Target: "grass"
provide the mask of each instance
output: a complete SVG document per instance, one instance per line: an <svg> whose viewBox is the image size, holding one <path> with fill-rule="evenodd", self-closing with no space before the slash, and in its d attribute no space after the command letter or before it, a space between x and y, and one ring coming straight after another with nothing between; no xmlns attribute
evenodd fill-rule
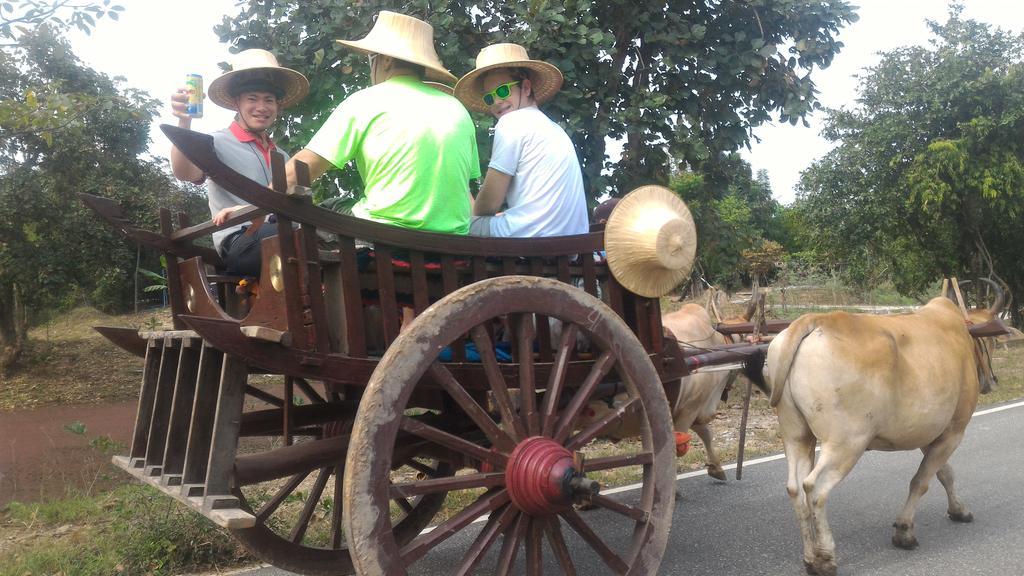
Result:
<svg viewBox="0 0 1024 576"><path fill-rule="evenodd" d="M232 539L210 521L146 486L125 485L105 494L90 497L74 496L50 502L25 504L12 503L0 516L0 576L22 576L60 574L64 576L108 576L116 574L175 574L201 567L230 567L251 561Z"/></svg>

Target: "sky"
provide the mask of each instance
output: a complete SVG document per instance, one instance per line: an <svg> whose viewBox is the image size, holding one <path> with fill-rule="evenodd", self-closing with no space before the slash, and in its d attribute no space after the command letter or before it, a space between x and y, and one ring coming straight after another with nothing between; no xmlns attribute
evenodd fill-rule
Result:
<svg viewBox="0 0 1024 576"><path fill-rule="evenodd" d="M123 76L128 86L143 89L167 104L173 91L183 83L186 73L202 74L206 86L220 73L217 63L231 59L226 45L220 43L211 29L227 15L236 15L235 0L179 0L172 2L145 0L117 0L125 9L119 21L101 20L92 35L72 33L71 41L77 55L89 65L111 76ZM839 39L846 45L830 67L813 73L822 106L835 108L854 106L860 72L878 62L878 54L900 46L924 44L930 39L925 19L944 21L948 12L948 0L853 0L861 19L840 31ZM829 150L831 144L819 136L824 114L819 112L809 118L810 128L786 124L760 126L753 134L761 140L742 152L754 170L767 169L776 199L786 204L793 200L800 172ZM965 0L964 16L1017 32L1024 30L1024 4L1017 0ZM204 117L193 122L193 129L209 132L227 126L232 114L207 101L204 107ZM151 154L166 157L170 145L154 126ZM176 123L166 104L159 122Z"/></svg>

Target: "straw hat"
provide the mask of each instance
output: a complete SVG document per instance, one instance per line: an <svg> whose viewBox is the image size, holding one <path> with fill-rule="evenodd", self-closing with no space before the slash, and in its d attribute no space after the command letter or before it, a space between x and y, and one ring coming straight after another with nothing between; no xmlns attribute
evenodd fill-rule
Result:
<svg viewBox="0 0 1024 576"><path fill-rule="evenodd" d="M604 240L608 264L613 275L620 284L632 292L645 297L660 297L679 285L688 275L693 265L696 252L696 230L693 218L685 203L671 191L664 187L651 185L638 188L623 197L612 212L605 227Z"/></svg>
<svg viewBox="0 0 1024 576"><path fill-rule="evenodd" d="M479 112L487 112L487 107L481 99L484 91L479 79L489 71L500 68L524 68L529 70L534 100L539 104L549 100L562 88L563 76L558 68L546 62L530 59L526 49L521 45L509 43L501 43L488 46L481 50L476 59L476 68L461 78L455 86L455 96L471 110Z"/></svg>
<svg viewBox="0 0 1024 576"><path fill-rule="evenodd" d="M335 40L340 44L365 54L380 54L411 63L423 66L426 72L426 79L452 84L458 79L444 67L435 50L433 42L433 27L428 23L413 17L389 11L381 11L378 15L375 24L368 34L362 40Z"/></svg>
<svg viewBox="0 0 1024 576"><path fill-rule="evenodd" d="M223 74L211 82L208 89L208 97L218 106L231 110L238 110L230 91L239 81L256 80L263 80L280 89L282 95L279 103L283 109L301 101L308 94L309 84L305 76L294 70L280 66L276 58L271 52L260 49L247 49L233 56L232 70Z"/></svg>
<svg viewBox="0 0 1024 576"><path fill-rule="evenodd" d="M448 95L453 95L453 89L450 85L438 82L424 81L423 84L432 88L440 91Z"/></svg>

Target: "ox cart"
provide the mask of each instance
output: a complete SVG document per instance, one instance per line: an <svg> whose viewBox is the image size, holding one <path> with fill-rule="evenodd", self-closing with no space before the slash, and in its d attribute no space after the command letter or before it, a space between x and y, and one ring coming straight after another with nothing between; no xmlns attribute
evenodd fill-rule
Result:
<svg viewBox="0 0 1024 576"><path fill-rule="evenodd" d="M225 527L252 552L269 563L302 574L405 574L430 555L452 554L439 545L462 531L473 543L446 560L456 573L655 574L665 550L675 495L675 446L666 392L694 369L743 361L759 372L765 345L738 344L711 350L684 350L662 330L659 297L630 292L609 264L613 255L601 229L579 236L537 239L483 239L405 230L330 212L312 204L307 186L286 187L281 157L274 157L272 190L246 179L220 162L209 136L164 126L166 134L189 159L222 186L252 205L218 227L210 223L195 225L162 209L160 233L135 228L109 199L82 196L99 216L131 238L166 254L173 328L159 332L98 327L112 342L146 359L130 454L114 459L121 468ZM217 274L219 254L194 242L218 228L274 213L281 233L263 241L259 290L236 295L237 279ZM580 513L574 505L585 502L620 519L614 538L600 536L594 526L609 514ZM637 439L610 444L600 439L627 420L637 426ZM638 483L636 494L624 501L604 493L608 483ZM587 417L589 402L616 399L600 417ZM318 247L317 231L335 234L336 250L324 251ZM655 233L651 259L666 239ZM608 247L608 260L594 257Z"/></svg>

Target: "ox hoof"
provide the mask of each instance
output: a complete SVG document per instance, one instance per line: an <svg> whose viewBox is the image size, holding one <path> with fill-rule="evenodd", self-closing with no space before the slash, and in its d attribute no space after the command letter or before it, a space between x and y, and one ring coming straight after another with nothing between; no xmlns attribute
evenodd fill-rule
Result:
<svg viewBox="0 0 1024 576"><path fill-rule="evenodd" d="M804 562L806 572L812 576L837 576L837 563L833 560L821 560L819 559L812 563Z"/></svg>
<svg viewBox="0 0 1024 576"><path fill-rule="evenodd" d="M949 512L948 514L949 518L955 522L964 523L968 523L973 522L973 514L968 511L963 512Z"/></svg>
<svg viewBox="0 0 1024 576"><path fill-rule="evenodd" d="M717 480L726 481L727 477L723 469L719 466L711 464L707 464L707 469L708 475Z"/></svg>
<svg viewBox="0 0 1024 576"><path fill-rule="evenodd" d="M919 545L918 541L914 535L912 525L901 525L897 524L893 525L896 529L892 537L892 543L895 547L903 549L910 550L917 548Z"/></svg>

